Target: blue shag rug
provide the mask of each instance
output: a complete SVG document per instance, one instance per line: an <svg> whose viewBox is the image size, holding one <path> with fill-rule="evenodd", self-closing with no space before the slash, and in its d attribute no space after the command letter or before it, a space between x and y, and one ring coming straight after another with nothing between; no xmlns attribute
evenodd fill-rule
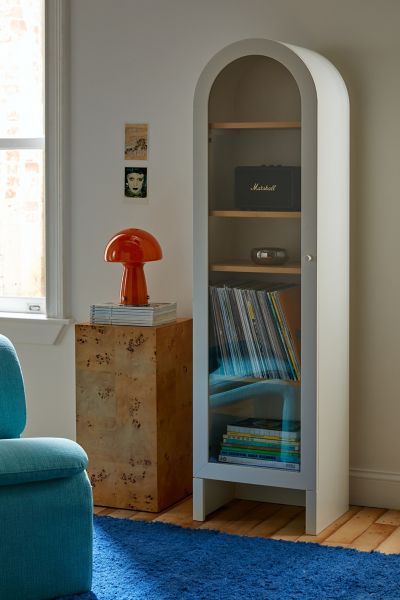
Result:
<svg viewBox="0 0 400 600"><path fill-rule="evenodd" d="M365 553L354 550L323 546L312 543L297 543L232 535L206 530L186 529L164 523L133 521L104 517L95 517L93 592L62 599L69 600L243 600L249 598L255 600L400 600L400 555L385 555L375 552Z"/></svg>

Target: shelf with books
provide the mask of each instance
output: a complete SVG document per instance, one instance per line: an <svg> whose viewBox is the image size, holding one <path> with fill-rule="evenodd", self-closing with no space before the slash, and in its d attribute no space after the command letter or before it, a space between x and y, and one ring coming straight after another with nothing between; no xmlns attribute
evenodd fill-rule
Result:
<svg viewBox="0 0 400 600"><path fill-rule="evenodd" d="M277 419L266 419L248 418L227 425L226 431L223 435L218 456L218 461L223 463L244 465L295 471L300 471L300 421L284 421Z"/></svg>
<svg viewBox="0 0 400 600"><path fill-rule="evenodd" d="M209 460L214 462L288 470L300 471L300 446L296 451L296 461L286 460L284 438L289 437L285 432L285 428L292 431L291 436L296 438L296 443L300 444L300 383L301 373L300 350L300 285L259 283L261 284L214 284L210 286L210 330L209 385L210 443ZM240 439L237 448L225 443L229 432L239 433L238 425L246 427L249 417L265 424L268 417L271 428L269 432L243 430L245 434L269 435L274 438L267 448L259 448L259 452L244 447ZM278 449L280 458L279 465L272 462L277 458Z"/></svg>
<svg viewBox="0 0 400 600"><path fill-rule="evenodd" d="M210 264L210 270L214 272L249 273L269 273L276 274L301 275L301 268L300 263L287 263L280 265L258 265L246 260L237 260L233 261L226 261Z"/></svg>
<svg viewBox="0 0 400 600"><path fill-rule="evenodd" d="M299 381L301 377L301 314L300 303L301 289L299 285L274 284L246 285L215 284L210 286L210 369L214 376L210 375L210 406L221 405L221 390L226 404L244 399L247 395L267 397L269 393L267 386L269 380ZM244 382L242 378L255 377L255 383ZM274 390L280 390L276 384ZM217 400L214 394L219 394ZM232 379L227 381L223 377ZM224 389L227 383L229 388Z"/></svg>
<svg viewBox="0 0 400 600"><path fill-rule="evenodd" d="M300 426L300 387L292 381L259 379L256 383L228 388L228 380L231 387L235 384L235 378L225 378L226 390L212 394L210 401L211 430L210 435L209 461L214 462L241 465L245 467L253 466L294 471L300 472L300 445L301 441Z"/></svg>

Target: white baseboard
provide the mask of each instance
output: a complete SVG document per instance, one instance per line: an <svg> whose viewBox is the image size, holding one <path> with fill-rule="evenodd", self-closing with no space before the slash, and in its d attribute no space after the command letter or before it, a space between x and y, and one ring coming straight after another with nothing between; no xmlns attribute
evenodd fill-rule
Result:
<svg viewBox="0 0 400 600"><path fill-rule="evenodd" d="M349 503L355 505L393 509L400 510L400 473L352 468L350 471L350 496ZM248 486L236 484L236 496L240 498L288 504L305 505L305 500L304 492L297 490L280 489L254 485Z"/></svg>
<svg viewBox="0 0 400 600"><path fill-rule="evenodd" d="M393 509L400 510L400 473L387 472L353 468L350 471L350 504L357 505Z"/></svg>

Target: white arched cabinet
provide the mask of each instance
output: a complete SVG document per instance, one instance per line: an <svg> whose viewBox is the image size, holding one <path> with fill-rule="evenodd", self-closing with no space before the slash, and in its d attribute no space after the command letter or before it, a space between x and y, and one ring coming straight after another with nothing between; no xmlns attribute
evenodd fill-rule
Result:
<svg viewBox="0 0 400 600"><path fill-rule="evenodd" d="M336 68L325 58L310 50L275 41L256 39L237 42L220 51L206 66L197 83L194 107L194 520L204 520L206 515L235 497L306 506L306 533L317 534L348 509L348 329L349 275L349 109L346 87ZM210 290L228 285L234 288L273 288L276 282L299 285L299 318L301 322L301 375L298 381L224 372L218 359L218 348ZM220 462L221 439L229 426L244 418L287 418L300 423L298 470ZM301 167L301 212L246 211L234 204L234 176L235 166L281 165ZM290 260L282 266L259 266L250 261L251 247L285 247Z"/></svg>

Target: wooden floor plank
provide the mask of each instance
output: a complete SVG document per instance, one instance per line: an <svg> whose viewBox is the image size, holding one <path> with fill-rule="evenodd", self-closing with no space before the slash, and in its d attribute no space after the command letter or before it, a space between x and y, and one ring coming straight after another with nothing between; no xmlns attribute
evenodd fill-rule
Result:
<svg viewBox="0 0 400 600"><path fill-rule="evenodd" d="M385 539L376 549L378 551L387 554L400 554L400 526L394 530L392 534Z"/></svg>
<svg viewBox="0 0 400 600"><path fill-rule="evenodd" d="M186 500L176 505L170 509L159 515L155 515L154 521L161 522L178 525L184 527L197 528L202 522L193 521L193 510L192 499L191 497Z"/></svg>
<svg viewBox="0 0 400 600"><path fill-rule="evenodd" d="M124 509L114 509L107 515L116 518L123 518L130 519L132 515L135 511L128 510Z"/></svg>
<svg viewBox="0 0 400 600"><path fill-rule="evenodd" d="M102 511L104 507L96 506L94 506L93 511L95 515L97 515Z"/></svg>
<svg viewBox="0 0 400 600"><path fill-rule="evenodd" d="M400 554L400 511L352 506L348 511L317 536L304 535L304 508L296 506L288 506L243 500L234 500L210 515L205 522L192 521L192 498L190 497L159 513L153 513L96 506L93 511L97 515L134 520L158 521L185 527L208 529L215 529L229 533L251 536L270 537L276 539L322 543L323 545L353 548L363 551L375 550L389 554Z"/></svg>
<svg viewBox="0 0 400 600"><path fill-rule="evenodd" d="M284 506L276 512L276 513L264 520L248 531L246 535L251 536L269 537L271 536L284 527L300 513L304 512L304 508L296 506Z"/></svg>
<svg viewBox="0 0 400 600"><path fill-rule="evenodd" d="M334 547L338 547L345 548L349 546L349 544L343 543L339 544L335 542L330 542L324 541L322 545L327 546Z"/></svg>
<svg viewBox="0 0 400 600"><path fill-rule="evenodd" d="M304 534L305 528L305 511L303 511L283 527L274 534L270 535L271 539L277 539L289 541L296 541L300 536Z"/></svg>
<svg viewBox="0 0 400 600"><path fill-rule="evenodd" d="M305 534L300 536L297 541L309 542L314 543L322 543L343 525L349 521L352 517L360 511L362 507L352 506L349 510L321 532L320 534L316 535L309 535Z"/></svg>
<svg viewBox="0 0 400 600"><path fill-rule="evenodd" d="M377 523L376 522L371 525L359 536L351 543L350 542L349 547L362 551L370 551L374 550L395 530L395 526Z"/></svg>
<svg viewBox="0 0 400 600"><path fill-rule="evenodd" d="M100 516L107 516L116 509L112 508L106 507L95 507L99 510L94 514L96 514Z"/></svg>
<svg viewBox="0 0 400 600"><path fill-rule="evenodd" d="M154 513L137 511L125 509L105 508L101 510L95 513L96 514L102 516L109 516L115 518L123 518L131 520L146 520L144 521L152 520L161 513Z"/></svg>
<svg viewBox="0 0 400 600"><path fill-rule="evenodd" d="M234 523L238 520L243 518L246 514L255 509L261 504L258 502L247 500L234 500L223 509L218 510L207 518L207 520L199 525L199 529L213 529L221 531L227 531L229 527L229 524Z"/></svg>
<svg viewBox="0 0 400 600"><path fill-rule="evenodd" d="M339 545L350 544L358 537L384 513L385 509L371 508L362 508L359 512L327 538L326 539L327 542Z"/></svg>
<svg viewBox="0 0 400 600"><path fill-rule="evenodd" d="M156 518L161 514L165 514L163 513L154 513L142 511L132 511L130 517L129 515L129 520L140 521L152 521Z"/></svg>
<svg viewBox="0 0 400 600"><path fill-rule="evenodd" d="M235 521L231 521L227 523L224 529L225 532L240 535L246 535L249 531L260 523L273 515L283 507L279 504L267 503L262 502L252 510L246 513Z"/></svg>
<svg viewBox="0 0 400 600"><path fill-rule="evenodd" d="M146 511L141 511L125 509L120 509L108 507L94 507L95 514L111 516L115 518L125 518L131 520L137 520L150 521L161 517L167 512L171 512L171 519L173 519L174 512L191 514L192 510L192 497L188 497L181 501L162 511L157 513ZM180 505L182 504L187 504L187 510L184 506L181 510Z"/></svg>
<svg viewBox="0 0 400 600"><path fill-rule="evenodd" d="M383 515L376 520L377 524L378 523L390 525L396 526L394 527L400 526L400 510L387 510Z"/></svg>

